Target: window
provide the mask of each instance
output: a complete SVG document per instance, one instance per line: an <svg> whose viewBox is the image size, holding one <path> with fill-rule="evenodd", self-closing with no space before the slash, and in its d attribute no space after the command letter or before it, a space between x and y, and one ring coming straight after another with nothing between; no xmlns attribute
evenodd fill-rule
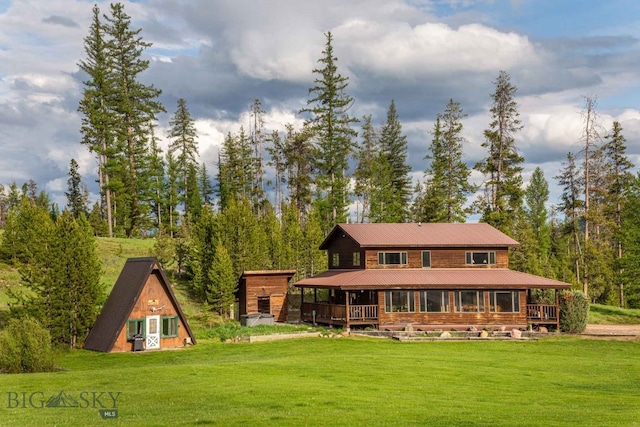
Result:
<svg viewBox="0 0 640 427"><path fill-rule="evenodd" d="M340 254L338 253L332 253L332 266L335 267L339 266L340 256Z"/></svg>
<svg viewBox="0 0 640 427"><path fill-rule="evenodd" d="M353 266L360 266L361 261L360 258L361 255L360 252L353 252Z"/></svg>
<svg viewBox="0 0 640 427"><path fill-rule="evenodd" d="M378 252L378 261L379 265L407 265L407 252Z"/></svg>
<svg viewBox="0 0 640 427"><path fill-rule="evenodd" d="M422 251L422 266L423 268L427 268L431 267L431 260L430 251Z"/></svg>
<svg viewBox="0 0 640 427"><path fill-rule="evenodd" d="M145 319L130 319L127 323L127 340L133 340L134 335L140 335L145 336Z"/></svg>
<svg viewBox="0 0 640 427"><path fill-rule="evenodd" d="M515 313L520 312L520 308L519 291L491 291L489 295L490 301L490 311L495 313L496 312L500 312Z"/></svg>
<svg viewBox="0 0 640 427"><path fill-rule="evenodd" d="M174 337L178 336L178 319L177 315L172 317L162 317L161 320L162 324L162 328L161 333L162 337Z"/></svg>
<svg viewBox="0 0 640 427"><path fill-rule="evenodd" d="M258 296L257 299L257 303L258 313L271 314L270 296Z"/></svg>
<svg viewBox="0 0 640 427"><path fill-rule="evenodd" d="M484 291L456 291L454 296L455 302L455 308L456 312L484 312Z"/></svg>
<svg viewBox="0 0 640 427"><path fill-rule="evenodd" d="M385 312L389 313L402 312L415 312L414 291L385 291Z"/></svg>
<svg viewBox="0 0 640 427"><path fill-rule="evenodd" d="M495 252L491 251L492 252L466 252L466 264L496 264Z"/></svg>
<svg viewBox="0 0 640 427"><path fill-rule="evenodd" d="M430 290L426 291L420 291L420 312L449 312L449 295L448 291L438 290Z"/></svg>

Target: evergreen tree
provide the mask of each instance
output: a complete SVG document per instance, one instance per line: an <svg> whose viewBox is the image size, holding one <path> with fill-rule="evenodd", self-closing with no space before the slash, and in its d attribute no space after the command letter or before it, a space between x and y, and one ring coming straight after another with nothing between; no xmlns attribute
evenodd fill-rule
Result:
<svg viewBox="0 0 640 427"><path fill-rule="evenodd" d="M298 131L294 130L292 124L287 126L287 133L285 141L285 152L286 158L285 162L287 171L286 177L289 200L294 206L300 216L299 221L303 222L309 212L312 201L313 172L314 168L313 163L312 129L308 126L304 126L302 130Z"/></svg>
<svg viewBox="0 0 640 427"><path fill-rule="evenodd" d="M516 102L514 98L517 88L511 83L509 74L501 70L495 82L496 89L492 97L493 103L490 109L491 117L489 128L484 131L485 141L482 146L488 149L488 156L474 167L487 177L484 186L485 193L478 204L482 214L482 221L490 224L509 235L513 234L513 221L516 211L521 208L523 192L521 172L524 159L518 152L515 142L515 134L522 129Z"/></svg>
<svg viewBox="0 0 640 427"><path fill-rule="evenodd" d="M316 203L325 233L337 222L345 222L349 203L349 159L353 151L352 138L358 134L349 125L358 121L349 116L348 111L355 100L346 94L349 79L338 73L337 60L333 52L333 36L329 31L326 35L326 43L320 59L321 68L314 69L313 73L317 75L313 86L309 90L310 97L307 102L308 107L300 111L309 113L311 117L307 122L312 128L316 137L315 156L316 180Z"/></svg>
<svg viewBox="0 0 640 427"><path fill-rule="evenodd" d="M377 156L380 151L375 129L371 121L371 115L362 117L362 131L361 133L362 141L357 150L357 166L354 174L355 184L355 193L360 205L360 212L355 221L361 222L365 222L365 218L368 220L372 194L375 190L375 178L374 166Z"/></svg>
<svg viewBox="0 0 640 427"><path fill-rule="evenodd" d="M78 165L75 159L71 159L70 164L69 177L67 181L68 185L68 192L64 192L67 198L67 206L73 216L77 218L82 214L87 214L88 198L88 192L86 188L82 183L80 174L78 172Z"/></svg>
<svg viewBox="0 0 640 427"><path fill-rule="evenodd" d="M419 220L426 222L465 222L468 211L465 207L467 196L476 189L469 182L470 171L463 159L463 146L465 139L462 135L463 126L462 120L466 115L461 108L460 104L451 99L447 105L443 114L439 114L434 125L433 138L429 150L431 154L426 156L431 162L425 173L427 177L426 191L424 201L425 206L423 212L432 212Z"/></svg>
<svg viewBox="0 0 640 427"><path fill-rule="evenodd" d="M202 162L198 171L198 184L203 204L212 205L212 197L214 193L214 189L208 174L207 168L204 162Z"/></svg>
<svg viewBox="0 0 640 427"><path fill-rule="evenodd" d="M148 208L142 195L149 191L144 187L152 181L148 178L149 164L149 126L156 121L156 115L165 110L157 99L162 91L151 85L146 85L139 81L139 75L149 67L149 61L142 59L142 54L151 44L143 41L139 34L141 29L131 29L131 18L125 13L122 3L111 4L111 15L105 15L104 33L108 36L106 46L109 56L113 62L113 69L110 75L113 91L109 106L114 119L114 129L118 152L122 156L117 165L123 187L119 195L118 204L122 207L117 212L124 214L120 219L127 236L131 236L140 226L147 213Z"/></svg>
<svg viewBox="0 0 640 427"><path fill-rule="evenodd" d="M408 218L408 209L411 190L411 179L409 175L411 168L406 162L407 158L407 139L402 133L402 127L398 117L394 101L392 99L387 112L387 119L380 132L380 156L379 161L387 167L383 168L387 173L383 179L388 182L383 186L389 188L389 196L386 201L385 208L381 215L380 222L405 222Z"/></svg>
<svg viewBox="0 0 640 427"><path fill-rule="evenodd" d="M190 207L187 202L190 197L190 192L192 188L188 186L188 176L192 167L198 164L198 157L197 134L195 127L195 121L191 116L184 99L180 97L177 108L169 123L170 127L168 135L172 140L169 146L169 151L176 159L179 175L178 185L180 189L181 199L184 204L184 211L187 215Z"/></svg>
<svg viewBox="0 0 640 427"><path fill-rule="evenodd" d="M214 287L209 291L207 299L210 305L222 316L229 317L231 309L235 300L235 291L237 287L238 278L234 272L232 262L226 247L222 243L218 242L215 249L215 254L213 263L209 272L209 279Z"/></svg>
<svg viewBox="0 0 640 427"><path fill-rule="evenodd" d="M564 221L562 227L562 235L567 237L570 243L567 248L568 254L567 258L571 261L573 276L570 281L579 283L581 279L581 274L584 263L584 244L581 226L581 221L584 204L581 198L583 182L579 178L575 157L572 153L568 153L566 162L563 162L563 167L559 174L555 177L562 189L561 200L559 207L564 216Z"/></svg>
<svg viewBox="0 0 640 427"><path fill-rule="evenodd" d="M624 251L620 260L621 274L621 280L624 285L625 306L631 308L640 308L640 200L640 173L629 180L626 190L627 199L625 203L622 207L621 216L621 238Z"/></svg>
<svg viewBox="0 0 640 427"><path fill-rule="evenodd" d="M149 197L150 201L150 207L151 213L154 218L152 226L157 230L160 235L164 234L165 230L163 218L165 209L167 202L166 198L167 194L166 190L165 163L162 150L158 144L158 140L153 133L150 140L149 161L149 171L150 187L151 193ZM150 128L153 130L153 126Z"/></svg>
<svg viewBox="0 0 640 427"><path fill-rule="evenodd" d="M541 168L537 166L532 175L529 184L525 191L525 198L527 207L526 212L526 219L531 226L535 242L534 251L531 255L537 260L535 268L527 272L548 277L553 277L549 261L551 241L551 232L548 220L547 205L549 198L549 187Z"/></svg>

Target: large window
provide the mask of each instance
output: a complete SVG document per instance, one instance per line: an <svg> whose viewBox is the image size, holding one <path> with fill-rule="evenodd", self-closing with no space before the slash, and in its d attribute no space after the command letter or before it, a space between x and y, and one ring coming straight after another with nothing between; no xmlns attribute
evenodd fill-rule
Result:
<svg viewBox="0 0 640 427"><path fill-rule="evenodd" d="M520 312L520 308L519 291L492 291L489 293L490 303L490 312L500 312L515 313Z"/></svg>
<svg viewBox="0 0 640 427"><path fill-rule="evenodd" d="M464 291L455 291L454 297L455 299L455 308L456 312L484 312L484 291L476 291L466 290Z"/></svg>
<svg viewBox="0 0 640 427"><path fill-rule="evenodd" d="M178 316L174 316L170 317L161 317L162 326L161 333L162 337L174 337L178 336Z"/></svg>
<svg viewBox="0 0 640 427"><path fill-rule="evenodd" d="M427 268L431 267L431 252L429 251L422 251L422 266L423 268Z"/></svg>
<svg viewBox="0 0 640 427"><path fill-rule="evenodd" d="M496 264L496 259L495 252L491 251L492 252L466 252L466 264Z"/></svg>
<svg viewBox="0 0 640 427"><path fill-rule="evenodd" d="M378 252L378 261L379 265L407 265L407 252Z"/></svg>
<svg viewBox="0 0 640 427"><path fill-rule="evenodd" d="M134 335L138 335L145 336L145 319L130 319L127 323L127 339L131 341L134 337Z"/></svg>
<svg viewBox="0 0 640 427"><path fill-rule="evenodd" d="M385 312L389 313L402 312L415 312L414 291L385 291Z"/></svg>
<svg viewBox="0 0 640 427"><path fill-rule="evenodd" d="M420 312L449 312L449 295L448 291L438 290L430 290L426 291L420 291Z"/></svg>

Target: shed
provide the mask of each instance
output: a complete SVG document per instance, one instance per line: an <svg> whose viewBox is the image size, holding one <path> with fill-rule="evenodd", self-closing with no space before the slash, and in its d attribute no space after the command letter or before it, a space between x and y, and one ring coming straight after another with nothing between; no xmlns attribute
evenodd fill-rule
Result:
<svg viewBox="0 0 640 427"><path fill-rule="evenodd" d="M244 271L240 277L238 289L236 294L238 302L238 313L240 317L255 314L272 315L275 322L286 322L288 310L288 293L289 283L296 272L295 270L261 270L259 271Z"/></svg>
<svg viewBox="0 0 640 427"><path fill-rule="evenodd" d="M186 318L177 300L169 282L157 259L153 257L128 258L101 312L83 344L85 349L106 352L122 352L136 350L147 350L185 346L196 342Z"/></svg>

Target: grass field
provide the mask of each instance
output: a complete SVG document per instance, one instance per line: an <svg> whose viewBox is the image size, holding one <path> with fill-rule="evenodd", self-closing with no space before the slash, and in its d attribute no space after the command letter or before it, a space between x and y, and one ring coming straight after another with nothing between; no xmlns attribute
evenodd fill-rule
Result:
<svg viewBox="0 0 640 427"><path fill-rule="evenodd" d="M399 426L418 425L441 426L631 426L640 424L640 341L593 340L570 337L554 337L538 341L444 342L401 343L387 339L359 338L312 338L264 343L223 344L214 340L204 340L196 346L184 350L115 354L76 351L63 354L59 360L62 370L56 373L1 376L0 426L172 425L269 426L343 426ZM76 399L81 407L53 408L32 407L62 391ZM118 418L102 420L100 408L118 410Z"/></svg>

